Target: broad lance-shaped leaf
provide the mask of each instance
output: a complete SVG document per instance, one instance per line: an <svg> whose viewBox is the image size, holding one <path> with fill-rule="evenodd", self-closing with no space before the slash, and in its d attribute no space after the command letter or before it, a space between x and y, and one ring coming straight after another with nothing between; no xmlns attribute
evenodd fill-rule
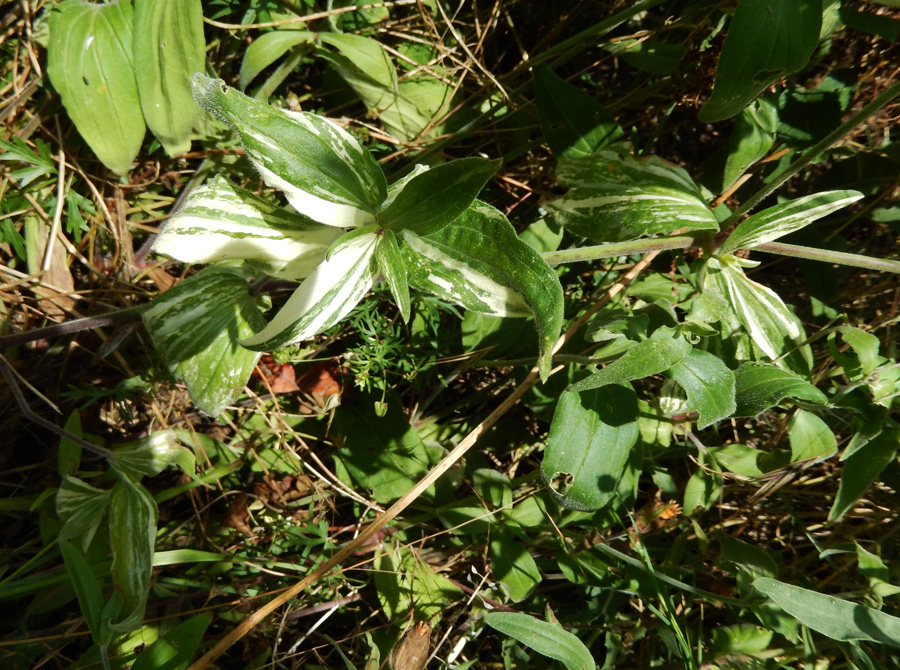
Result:
<svg viewBox="0 0 900 670"><path fill-rule="evenodd" d="M213 266L205 269L158 296L142 317L151 339L173 377L186 384L196 406L209 415L216 416L236 398L244 387L259 357L258 353L242 348L237 340L251 335L265 325L265 320L250 296L248 284L238 269Z"/></svg>
<svg viewBox="0 0 900 670"><path fill-rule="evenodd" d="M313 273L309 275L264 329L252 336L241 341L243 346L256 351L268 351L307 339L336 324L354 308L370 289L377 276L377 267L374 259L375 249L379 236L374 233L358 236L349 243L340 247L330 258L319 265Z"/></svg>
<svg viewBox="0 0 900 670"><path fill-rule="evenodd" d="M401 183L399 193L391 189L390 202L378 215L378 223L384 228L397 231L408 230L420 236L431 235L456 219L468 209L491 176L496 172L500 162L474 157L452 161L418 173Z"/></svg>
<svg viewBox="0 0 900 670"><path fill-rule="evenodd" d="M205 70L205 44L201 0L135 0L133 60L139 65L135 71L141 106L147 126L160 141L171 156L189 150L191 131L201 111L192 98L191 79L194 73Z"/></svg>
<svg viewBox="0 0 900 670"><path fill-rule="evenodd" d="M569 670L595 670L596 663L584 643L575 635L567 631L558 623L550 623L519 612L488 612L484 617L485 623L543 655L559 661Z"/></svg>
<svg viewBox="0 0 900 670"><path fill-rule="evenodd" d="M900 428L892 422L887 422L881 432L847 458L844 463L838 491L828 517L829 523L838 520L861 498L882 472L895 459L900 443Z"/></svg>
<svg viewBox="0 0 900 670"><path fill-rule="evenodd" d="M559 182L571 188L566 195L548 204L546 209L559 223L571 232L596 241L609 242L632 240L647 235L670 232L683 228L694 230L718 230L718 222L696 185L684 170L656 157L637 159L620 152L600 151L585 158L567 158L560 161L556 175Z"/></svg>
<svg viewBox="0 0 900 670"><path fill-rule="evenodd" d="M109 503L110 542L113 552L112 575L116 590L122 599L126 614L121 621L110 623L110 627L121 632L133 630L140 626L149 592L158 516L157 507L151 495L140 483L134 482L125 475L120 475L112 490Z"/></svg>
<svg viewBox="0 0 900 670"><path fill-rule="evenodd" d="M242 62L238 85L241 90L245 90L248 84L261 72L291 49L303 43L311 43L315 38L317 34L307 31L287 29L283 30L277 30L260 35L246 48Z"/></svg>
<svg viewBox="0 0 900 670"><path fill-rule="evenodd" d="M699 413L697 428L702 429L733 414L736 410L734 373L716 356L708 352L697 349L691 349L687 356L669 369L669 374L687 394L687 404L689 409Z"/></svg>
<svg viewBox="0 0 900 670"><path fill-rule="evenodd" d="M50 38L48 48L48 75L79 132L104 165L118 174L126 174L141 146L145 133L145 126L139 99L132 58L132 26L133 12L131 2L124 1L104 4L94 4L78 0L66 0L50 11Z"/></svg>
<svg viewBox="0 0 900 670"><path fill-rule="evenodd" d="M554 498L566 508L581 510L593 510L602 508L612 500L616 493L618 483L624 472L630 452L639 435L637 398L630 384L614 384L581 392L566 391L560 397L551 426L541 467L542 476Z"/></svg>
<svg viewBox="0 0 900 670"><path fill-rule="evenodd" d="M808 627L830 638L841 641L855 641L860 640L881 643L895 648L900 647L900 618L866 606L768 578L760 578L753 581L753 588L766 595L786 612Z"/></svg>
<svg viewBox="0 0 900 670"><path fill-rule="evenodd" d="M384 230L376 248L376 259L379 269L387 282L404 322L409 322L411 309L407 270L396 235L391 230Z"/></svg>
<svg viewBox="0 0 900 670"><path fill-rule="evenodd" d="M756 363L746 363L734 371L737 406L735 412L735 416L755 416L776 405L786 398L793 399L816 405L823 405L827 403L827 397L809 382L793 373L770 364Z"/></svg>
<svg viewBox="0 0 900 670"><path fill-rule="evenodd" d="M165 223L153 246L155 252L186 263L206 263L237 259L258 261L269 274L288 279L300 279L311 273L324 258L326 251L343 233L342 229L320 224L265 201L248 191L235 186L221 176L217 176L209 183L191 192L180 209Z"/></svg>
<svg viewBox="0 0 900 670"><path fill-rule="evenodd" d="M299 212L318 222L343 228L359 226L374 222L374 216L387 194L386 180L380 167L370 153L350 134L329 120L313 114L283 110L252 99L227 86L221 81L196 73L192 79L194 96L199 104L237 130L251 160L268 185L284 192L291 205Z"/></svg>
<svg viewBox="0 0 900 670"><path fill-rule="evenodd" d="M422 237L407 230L399 234L410 285L476 312L498 316L534 316L539 346L539 362L542 378L546 378L551 366L551 350L561 328L563 316L563 298L562 289L556 274L534 250L518 238L514 229L503 214L489 205L476 200L463 215L433 235Z"/></svg>
<svg viewBox="0 0 900 670"><path fill-rule="evenodd" d="M731 254L740 249L749 249L774 240L804 227L817 220L862 198L862 194L856 191L843 190L819 193L776 205L753 215L738 225L718 251L719 256Z"/></svg>
<svg viewBox="0 0 900 670"><path fill-rule="evenodd" d="M667 327L661 327L656 330L651 337L641 342L627 351L620 357L602 369L573 385L567 390L577 392L597 388L605 385L635 380L661 373L680 363L692 349L690 343L683 337Z"/></svg>

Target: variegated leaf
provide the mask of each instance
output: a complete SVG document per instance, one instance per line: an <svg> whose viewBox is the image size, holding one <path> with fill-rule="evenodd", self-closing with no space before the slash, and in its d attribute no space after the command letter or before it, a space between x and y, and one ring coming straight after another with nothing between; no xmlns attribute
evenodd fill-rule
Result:
<svg viewBox="0 0 900 670"><path fill-rule="evenodd" d="M620 152L600 151L583 158L565 158L560 161L556 175L559 182L570 187L568 194L548 204L546 209L557 221L571 232L596 241L607 242L631 240L647 235L671 232L683 228L694 230L718 230L716 217L706 203L698 187L684 170L656 157L637 159Z"/></svg>
<svg viewBox="0 0 900 670"><path fill-rule="evenodd" d="M239 270L229 267L213 266L205 269L158 296L142 317L154 346L160 353L169 371L176 379L185 383L197 408L215 417L241 393L260 355L241 347L237 340L251 335L265 326L265 320L250 296L248 284Z"/></svg>
<svg viewBox="0 0 900 670"><path fill-rule="evenodd" d="M227 86L221 81L196 73L192 80L194 96L200 105L236 129L240 136L249 157L268 185L284 192L291 205L299 212L318 222L339 227L357 227L374 221L374 216L387 194L386 182L381 168L369 152L349 133L328 119L309 113L285 111L252 99Z"/></svg>
<svg viewBox="0 0 900 670"><path fill-rule="evenodd" d="M258 351L265 351L289 345L309 338L338 323L368 292L377 276L376 264L374 260L375 247L379 237L375 232L355 237L350 243L341 246L309 276L262 331L240 342L243 346Z"/></svg>
<svg viewBox="0 0 900 670"><path fill-rule="evenodd" d="M377 246L375 255L378 267L387 282L404 322L410 321L411 307L406 265L400 250L396 235L391 230L384 230Z"/></svg>
<svg viewBox="0 0 900 670"><path fill-rule="evenodd" d="M803 344L806 339L806 335L799 320L775 292L764 286L747 278L739 264L742 260L732 256L709 258L704 281L704 290L710 289L726 299L730 307L730 316L737 320L749 336L754 349L767 359L779 359L796 350L807 368L811 365L811 356L808 346Z"/></svg>
<svg viewBox="0 0 900 670"><path fill-rule="evenodd" d="M218 175L209 183L191 192L182 206L165 224L152 247L155 252L188 263L207 263L235 259L262 261L269 273L283 278L300 279L310 274L323 259L329 246L344 233L341 229L315 223L308 219L265 201L250 192L235 186Z"/></svg>
<svg viewBox="0 0 900 670"><path fill-rule="evenodd" d="M864 197L860 192L848 190L818 193L779 204L751 216L738 225L718 251L719 255L731 254L740 249L749 249L774 240L804 227L815 221Z"/></svg>
<svg viewBox="0 0 900 670"><path fill-rule="evenodd" d="M489 205L476 200L465 213L433 235L423 237L409 231L402 231L399 235L411 286L438 296L472 311L498 316L534 316L539 342L539 362L543 376L550 372L551 348L560 331L563 315L563 295L557 276L536 252L518 238L504 215Z"/></svg>

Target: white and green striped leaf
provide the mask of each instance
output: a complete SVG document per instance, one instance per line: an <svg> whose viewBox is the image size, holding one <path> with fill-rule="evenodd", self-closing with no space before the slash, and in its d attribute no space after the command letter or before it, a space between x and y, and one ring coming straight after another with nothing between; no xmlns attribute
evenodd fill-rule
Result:
<svg viewBox="0 0 900 670"><path fill-rule="evenodd" d="M807 369L811 362L811 354L807 345L803 344L806 338L801 322L774 291L746 277L740 265L742 260L730 255L719 258L713 257L709 259L704 280L704 290L711 290L726 299L730 308L728 317L736 319L749 336L755 351L765 358L776 360L796 350L805 362Z"/></svg>
<svg viewBox="0 0 900 670"><path fill-rule="evenodd" d="M110 491L94 487L71 475L65 475L56 494L56 511L63 524L58 537L59 542L70 539L78 545L83 551L87 551L105 515L109 501Z"/></svg>
<svg viewBox="0 0 900 670"><path fill-rule="evenodd" d="M207 263L236 259L261 261L269 273L283 278L300 279L310 274L324 258L326 251L343 233L341 229L315 223L306 218L265 201L250 192L235 186L221 176L217 176L209 183L195 190L187 197L183 206L164 225L153 246L155 252L188 263Z"/></svg>
<svg viewBox="0 0 900 670"><path fill-rule="evenodd" d="M375 256L378 267L387 282L404 322L408 322L410 318L411 308L407 270L396 235L390 230L384 230L377 245Z"/></svg>
<svg viewBox="0 0 900 670"><path fill-rule="evenodd" d="M116 590L122 600L126 614L122 620L109 623L112 629L122 632L133 630L141 625L149 591L152 572L152 563L157 527L158 512L156 504L149 492L139 483L132 481L129 477L120 475L112 489L109 502L109 524L110 542L113 552L113 559L111 571Z"/></svg>
<svg viewBox="0 0 900 670"><path fill-rule="evenodd" d="M804 227L817 220L862 198L862 193L850 190L841 190L818 193L779 204L751 216L738 225L718 251L719 255L732 254L739 249L749 249L774 240Z"/></svg>
<svg viewBox="0 0 900 670"><path fill-rule="evenodd" d="M219 415L242 391L259 357L259 353L245 349L237 342L240 338L249 336L265 326L265 321L248 292L248 284L238 269L212 265L158 296L142 317L152 342L171 374L186 385L196 406L211 416Z"/></svg>
<svg viewBox="0 0 900 670"><path fill-rule="evenodd" d="M198 73L192 78L194 97L200 105L233 127L239 134L249 157L268 185L284 192L291 205L300 213L318 222L339 227L355 227L374 222L375 214L387 195L386 181L381 168L369 152L349 133L328 119L309 113L282 110L252 99L227 86L221 81Z"/></svg>
<svg viewBox="0 0 900 670"><path fill-rule="evenodd" d="M438 296L472 311L497 316L534 316L539 342L539 365L544 376L549 372L552 346L560 331L563 315L563 298L561 286L555 273L532 248L520 240L504 215L489 205L475 200L465 213L433 235L423 237L409 231L401 231L399 235L411 286Z"/></svg>
<svg viewBox="0 0 900 670"><path fill-rule="evenodd" d="M629 241L647 235L665 233L684 228L692 230L718 230L718 224L715 216L706 203L698 187L683 169L655 157L637 159L617 151L599 151L585 158L562 158L556 171L557 181L571 188L566 195L548 204L546 209L563 226L573 233L600 242Z"/></svg>
<svg viewBox="0 0 900 670"><path fill-rule="evenodd" d="M375 249L379 236L374 233L355 237L350 243L343 245L309 275L264 329L252 336L241 341L241 345L256 351L265 351L289 345L312 337L336 324L348 314L370 289L377 276L377 267L374 259Z"/></svg>
<svg viewBox="0 0 900 670"><path fill-rule="evenodd" d="M402 190L392 189L390 203L378 213L378 224L393 231L408 230L423 237L435 233L464 213L499 166L499 161L491 161L477 156L449 162L414 175L409 180L402 183Z"/></svg>

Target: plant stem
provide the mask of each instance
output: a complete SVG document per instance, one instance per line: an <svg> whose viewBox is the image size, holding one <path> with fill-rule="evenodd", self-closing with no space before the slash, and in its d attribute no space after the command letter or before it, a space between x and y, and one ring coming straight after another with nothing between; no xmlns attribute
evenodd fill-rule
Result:
<svg viewBox="0 0 900 670"><path fill-rule="evenodd" d="M650 238L556 251L541 253L542 258L551 266L567 263L571 263L657 251L680 249L696 246L701 246L699 238L692 236L669 236L671 237Z"/></svg>
<svg viewBox="0 0 900 670"><path fill-rule="evenodd" d="M140 314L149 307L150 303L128 308L97 316L87 317L45 327L4 336L0 336L0 351L15 346L34 341L53 338L95 328L107 326L140 319Z"/></svg>
<svg viewBox="0 0 900 670"><path fill-rule="evenodd" d="M880 95L810 149L805 154L775 177L748 200L720 226L724 230L738 222L742 217L775 191L788 180L812 162L860 124L900 94L900 81L886 88Z"/></svg>
<svg viewBox="0 0 900 670"><path fill-rule="evenodd" d="M885 259L874 258L862 255L813 248L790 244L772 242L762 244L753 248L753 250L769 253L857 267L883 272L900 273L900 261Z"/></svg>

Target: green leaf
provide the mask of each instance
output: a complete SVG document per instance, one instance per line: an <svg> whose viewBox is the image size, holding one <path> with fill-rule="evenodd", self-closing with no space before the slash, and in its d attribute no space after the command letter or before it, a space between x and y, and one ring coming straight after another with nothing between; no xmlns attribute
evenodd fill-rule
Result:
<svg viewBox="0 0 900 670"><path fill-rule="evenodd" d="M691 350L691 345L686 339L669 327L661 327L656 330L651 337L639 343L627 351L619 358L597 372L570 386L568 390L576 392L597 388L605 385L645 378L668 370L682 361Z"/></svg>
<svg viewBox="0 0 900 670"><path fill-rule="evenodd" d="M577 158L586 157L605 146L621 139L624 133L610 113L592 97L578 87L568 83L554 73L552 69L542 64L534 70L533 80L537 105L544 137L556 157Z"/></svg>
<svg viewBox="0 0 900 670"><path fill-rule="evenodd" d="M339 53L349 60L361 75L367 77L371 82L388 90L395 89L397 84L396 72L393 63L382 45L372 38L347 33L323 32L317 36L321 42L337 49Z"/></svg>
<svg viewBox="0 0 900 670"><path fill-rule="evenodd" d="M23 139L14 136L8 141L0 139L0 147L4 152L0 157L0 161L17 161L25 163L32 167L23 168L12 172L9 175L15 178L23 188L36 179L49 174L55 174L57 170L56 165L52 159L49 146L40 139L35 140L35 145L38 150L37 153L30 148Z"/></svg>
<svg viewBox="0 0 900 670"><path fill-rule="evenodd" d="M862 193L843 190L818 193L775 205L750 217L738 225L718 251L718 255L730 254L741 249L751 249L764 243L772 241L806 226L821 218L862 198Z"/></svg>
<svg viewBox="0 0 900 670"><path fill-rule="evenodd" d="M791 448L791 462L809 459L826 459L837 453L837 441L834 434L825 422L817 416L802 409L798 409L791 419L789 426L789 437Z"/></svg>
<svg viewBox="0 0 900 670"><path fill-rule="evenodd" d="M411 307L406 265L400 251L399 245L396 235L390 230L384 230L376 247L375 258L379 269L387 281L404 322L409 322L411 311Z"/></svg>
<svg viewBox="0 0 900 670"><path fill-rule="evenodd" d="M886 423L880 434L870 440L845 460L838 491L828 517L829 522L839 520L861 498L882 472L894 459L900 444L900 429L894 423Z"/></svg>
<svg viewBox="0 0 900 670"><path fill-rule="evenodd" d="M733 414L736 408L734 373L716 356L708 352L692 348L684 358L669 369L669 374L687 394L687 404L689 409L699 413L698 428L702 429Z"/></svg>
<svg viewBox="0 0 900 670"><path fill-rule="evenodd" d="M539 363L542 378L546 378L551 365L551 349L561 329L563 314L563 300L562 289L556 274L536 252L516 236L515 231L502 213L477 199L464 214L435 234L423 237L402 230L400 238L410 285L476 312L499 316L534 316L538 339Z"/></svg>
<svg viewBox="0 0 900 670"><path fill-rule="evenodd" d="M877 642L893 647L900 647L900 619L869 607L768 578L761 578L753 581L753 587L767 596L786 612L808 627L830 638L841 641L862 641Z"/></svg>
<svg viewBox="0 0 900 670"><path fill-rule="evenodd" d="M839 360L835 357L844 369L845 373L853 380L859 377L868 375L884 361L879 355L880 343L877 337L858 328L850 326L842 326L835 329L840 333L842 338L857 356L858 370L848 370L844 360ZM832 349L833 353L838 353L836 349Z"/></svg>
<svg viewBox="0 0 900 670"><path fill-rule="evenodd" d="M759 465L760 456L764 456L767 452L740 444L731 444L723 447L708 447L707 451L716 465L724 468L730 472L746 477L760 477L765 474Z"/></svg>
<svg viewBox="0 0 900 670"><path fill-rule="evenodd" d="M111 571L113 581L125 607L126 613L122 620L110 624L111 628L125 633L140 626L149 592L158 516L156 504L146 489L140 484L132 481L126 476L120 476L112 490L109 503L110 541L113 553L113 561Z"/></svg>
<svg viewBox="0 0 900 670"><path fill-rule="evenodd" d="M738 113L769 85L805 66L818 43L822 19L822 3L818 0L773 0L769 2L740 2L731 21L719 61L712 95L700 111L698 118L705 123L720 121Z"/></svg>
<svg viewBox="0 0 900 670"><path fill-rule="evenodd" d="M375 571L374 579L378 597L385 614L390 620L397 621L410 617L413 613L418 617L429 620L439 616L451 602L456 601L461 595L460 589L426 562L417 557L416 553L408 547L397 547L388 539L376 550Z"/></svg>
<svg viewBox="0 0 900 670"><path fill-rule="evenodd" d="M265 351L283 347L312 337L338 323L355 307L370 289L377 276L377 269L374 256L379 236L373 232L357 237L334 252L330 259L323 262L303 282L265 328L251 337L241 340L241 345L256 351Z"/></svg>
<svg viewBox="0 0 900 670"><path fill-rule="evenodd" d="M390 502L403 496L432 467L431 456L419 435L409 424L403 412L401 401L395 397L389 398L387 413L379 417L375 410L375 401L380 400L380 396L365 394L351 402L344 402L334 414L333 423L333 433L341 437L341 448L337 454L353 478L362 486L372 491L373 498L379 502Z"/></svg>
<svg viewBox="0 0 900 670"><path fill-rule="evenodd" d="M164 225L153 245L154 252L187 263L208 263L236 259L256 261L271 275L288 279L300 279L307 276L322 262L329 247L345 233L342 229L323 225L274 205L243 189L236 187L220 175L209 183L192 191L181 207Z"/></svg>
<svg viewBox="0 0 900 670"><path fill-rule="evenodd" d="M248 156L267 184L284 192L291 205L300 213L318 222L339 227L355 227L374 222L374 216L387 194L386 182L381 168L368 151L350 134L328 119L308 113L282 110L252 99L227 86L220 80L209 78L197 73L192 80L194 97L200 105L233 127L239 134Z"/></svg>
<svg viewBox="0 0 900 670"><path fill-rule="evenodd" d="M104 599L100 583L91 565L82 549L76 543L66 540L59 540L59 548L78 600L79 606L95 643L101 646L103 637L101 630L104 624L101 614L104 608Z"/></svg>
<svg viewBox="0 0 900 670"><path fill-rule="evenodd" d="M488 547L488 552L493 578L500 582L502 588L512 601L521 602L528 596L541 581L541 575L534 559L520 539L509 529L501 526L492 533Z"/></svg>
<svg viewBox="0 0 900 670"><path fill-rule="evenodd" d="M478 194L499 166L499 162L476 157L452 161L415 174L411 179L403 181L399 192L391 192L389 204L377 214L378 222L383 228L399 231L409 231L423 237L434 234L463 214L472 204Z"/></svg>
<svg viewBox="0 0 900 670"><path fill-rule="evenodd" d="M285 29L265 33L256 38L247 48L242 61L238 85L241 90L246 89L247 85L262 71L277 60L294 47L300 44L309 44L314 41L316 34L308 31Z"/></svg>
<svg viewBox="0 0 900 670"><path fill-rule="evenodd" d="M694 471L685 486L683 501L683 511L685 515L690 515L699 510L709 509L718 501L721 495L721 477L708 472L703 466Z"/></svg>
<svg viewBox="0 0 900 670"><path fill-rule="evenodd" d="M554 219L572 233L600 242L633 240L646 235L671 232L682 227L691 230L718 230L718 222L695 183L683 169L656 157L637 159L619 152L600 151L588 157L576 159L563 158L557 168L557 181L571 188L566 195L548 204L546 209Z"/></svg>
<svg viewBox="0 0 900 670"><path fill-rule="evenodd" d="M589 650L579 638L565 630L558 624L545 622L525 614L513 612L490 612L484 615L485 623L543 655L562 662L568 670L595 670L596 664Z"/></svg>
<svg viewBox="0 0 900 670"><path fill-rule="evenodd" d="M723 192L734 184L749 168L766 155L774 144L776 138L775 133L778 123L778 114L775 105L761 98L744 109L736 119L729 143L729 149L726 161L721 188Z"/></svg>
<svg viewBox="0 0 900 670"><path fill-rule="evenodd" d="M145 126L139 98L132 58L132 5L130 0L104 4L93 4L80 0L66 0L52 9L50 16L50 34L47 72L67 111L79 132L104 165L118 174L126 174L139 151L145 134Z"/></svg>
<svg viewBox="0 0 900 670"><path fill-rule="evenodd" d="M131 667L131 670L185 670L193 659L203 640L203 636L214 616L209 613L202 613L192 617L176 626L160 637L141 652Z"/></svg>
<svg viewBox="0 0 900 670"><path fill-rule="evenodd" d="M205 70L205 42L203 26L203 11L200 0L134 0L134 62L138 64L135 73L142 111L148 128L161 142L170 156L189 151L191 133L200 111L191 94L191 76Z"/></svg>
<svg viewBox="0 0 900 670"><path fill-rule="evenodd" d="M613 384L601 388L578 392L567 391L561 395L552 422L541 467L542 476L554 498L565 507L578 510L593 510L602 508L615 497L617 485L623 474L631 451L639 435L637 398L633 390L628 384Z"/></svg>
<svg viewBox="0 0 900 670"><path fill-rule="evenodd" d="M96 488L73 476L67 474L63 478L56 496L56 511L63 523L58 538L61 542L71 539L76 540L83 551L87 551L104 517L109 503L110 491Z"/></svg>
<svg viewBox="0 0 900 670"><path fill-rule="evenodd" d="M141 315L153 345L160 354L169 372L178 380L186 384L196 407L215 417L241 393L259 357L258 353L246 350L238 344L239 339L248 336L265 325L265 321L249 294L249 286L238 269L214 266L205 269L158 296L151 307Z"/></svg>
<svg viewBox="0 0 900 670"><path fill-rule="evenodd" d="M735 416L756 416L787 398L817 405L827 404L827 397L812 384L795 374L773 365L761 363L745 363L735 371L737 409L736 407Z"/></svg>

